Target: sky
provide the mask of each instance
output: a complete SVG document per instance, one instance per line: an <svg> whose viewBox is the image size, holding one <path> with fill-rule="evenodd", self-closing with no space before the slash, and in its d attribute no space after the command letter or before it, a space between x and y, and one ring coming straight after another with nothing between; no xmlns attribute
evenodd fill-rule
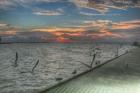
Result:
<svg viewBox="0 0 140 93"><path fill-rule="evenodd" d="M129 42L140 41L140 0L0 0L0 36L2 37L2 41L5 42L58 42L62 43L69 42Z"/></svg>

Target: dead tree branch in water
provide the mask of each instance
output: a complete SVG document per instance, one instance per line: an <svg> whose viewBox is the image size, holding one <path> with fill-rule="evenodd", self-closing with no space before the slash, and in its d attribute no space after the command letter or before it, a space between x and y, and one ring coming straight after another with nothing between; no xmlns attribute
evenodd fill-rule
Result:
<svg viewBox="0 0 140 93"><path fill-rule="evenodd" d="M32 71L30 72L34 73L34 69L36 68L39 63L39 60L37 60L37 61L32 69Z"/></svg>
<svg viewBox="0 0 140 93"><path fill-rule="evenodd" d="M2 39L0 35L0 43L2 43Z"/></svg>
<svg viewBox="0 0 140 93"><path fill-rule="evenodd" d="M97 54L95 53L93 56L91 64L90 65L92 69L92 66L95 60Z"/></svg>
<svg viewBox="0 0 140 93"><path fill-rule="evenodd" d="M85 63L81 62L79 62L89 68L93 68L91 66Z"/></svg>
<svg viewBox="0 0 140 93"><path fill-rule="evenodd" d="M71 73L74 74L78 73L77 72L77 70L75 70Z"/></svg>
<svg viewBox="0 0 140 93"><path fill-rule="evenodd" d="M119 46L117 46L116 51L116 55L114 56L118 57L119 55Z"/></svg>
<svg viewBox="0 0 140 93"><path fill-rule="evenodd" d="M17 67L18 65L18 52L16 52L15 60L14 67Z"/></svg>

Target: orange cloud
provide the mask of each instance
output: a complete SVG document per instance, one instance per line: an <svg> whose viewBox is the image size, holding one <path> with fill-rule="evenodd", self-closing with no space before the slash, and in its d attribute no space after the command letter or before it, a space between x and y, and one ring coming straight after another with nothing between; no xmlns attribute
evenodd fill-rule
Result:
<svg viewBox="0 0 140 93"><path fill-rule="evenodd" d="M70 42L74 42L74 41L67 38L62 37L58 37L56 40L56 42L62 42L60 43Z"/></svg>
<svg viewBox="0 0 140 93"><path fill-rule="evenodd" d="M111 32L105 27L101 28L99 32L101 33L101 36L106 36L117 37L122 38L122 36L118 34Z"/></svg>
<svg viewBox="0 0 140 93"><path fill-rule="evenodd" d="M69 40L71 39L65 37L65 35L70 36L80 36L82 33L83 32L87 31L83 28L77 27L71 27L67 28L69 27L65 28L67 27L61 28L54 27L52 28L45 28L33 29L32 31L48 32L52 34L57 37L55 40L57 42L72 42L72 40Z"/></svg>
<svg viewBox="0 0 140 93"><path fill-rule="evenodd" d="M0 32L0 35L8 36L11 35L16 35L17 33L18 32L14 30L14 31L11 30L9 31Z"/></svg>
<svg viewBox="0 0 140 93"><path fill-rule="evenodd" d="M85 24L88 29L89 27L96 28L94 27L98 28L101 28L105 26L108 26L108 24L112 24L112 21L108 20L94 20L92 21L84 21Z"/></svg>
<svg viewBox="0 0 140 93"><path fill-rule="evenodd" d="M75 28L68 27L70 28L67 28L63 27L65 28L54 27L52 28L44 28L34 29L31 31L35 31L48 32L53 32L51 33L56 32L84 32L86 30L83 28L78 27L80 28L73 27Z"/></svg>
<svg viewBox="0 0 140 93"><path fill-rule="evenodd" d="M68 27L44 27L28 29L22 29L10 26L5 24L1 24L0 33L1 36L13 36L14 38L14 35L19 36L20 36L23 40L25 35L25 39L31 37L37 37L37 39L46 41L51 42L77 42L81 41L81 42L85 40L85 41L92 40L90 41L97 39L103 39L107 37L115 38L119 39L120 38L126 38L126 36L130 36L130 34L128 33L120 33L120 31L124 31L128 29L134 29L138 27L140 27L140 20L126 21L125 22L113 23L112 21L106 20L95 20L91 21L84 21L82 25L78 26ZM115 31L115 32L112 31L116 30ZM118 29L119 33L117 31ZM28 32L25 31L27 30ZM27 35L28 34L30 35Z"/></svg>
<svg viewBox="0 0 140 93"><path fill-rule="evenodd" d="M94 33L90 33L86 36L92 36L94 38L102 38L107 37L118 38L122 38L122 36L120 34L112 32L109 30L108 26L105 25L99 28L101 29L97 30L99 31L95 33L93 32Z"/></svg>
<svg viewBox="0 0 140 93"><path fill-rule="evenodd" d="M56 37L55 41L60 42L75 42L70 40L72 39L70 38L79 38L80 41L80 37L83 38L92 37L96 38L97 36L97 38L108 37L121 38L123 37L119 34L112 32L109 30L109 26L107 25L112 24L112 22L108 20L97 20L95 21L87 21L83 22L86 24L80 26L74 27L54 27L42 28L32 29L32 31L48 32L52 34ZM98 31L94 32L94 30L95 29Z"/></svg>
<svg viewBox="0 0 140 93"><path fill-rule="evenodd" d="M140 20L134 21L136 20L132 21L129 21L117 23L112 24L112 29L123 29L121 30L134 29L140 27Z"/></svg>
<svg viewBox="0 0 140 93"><path fill-rule="evenodd" d="M16 35L19 29L15 27L13 27L8 24L0 23L0 35L3 36L9 36L12 35L10 36Z"/></svg>

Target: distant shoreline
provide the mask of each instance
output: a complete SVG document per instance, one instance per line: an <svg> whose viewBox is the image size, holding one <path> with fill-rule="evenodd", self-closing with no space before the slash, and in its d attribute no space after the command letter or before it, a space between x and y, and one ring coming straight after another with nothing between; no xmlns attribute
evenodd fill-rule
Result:
<svg viewBox="0 0 140 93"><path fill-rule="evenodd" d="M133 44L133 42L1 42L0 44L16 44L23 43L27 44L25 43L29 44L32 43L30 44L35 43L50 43L63 44Z"/></svg>

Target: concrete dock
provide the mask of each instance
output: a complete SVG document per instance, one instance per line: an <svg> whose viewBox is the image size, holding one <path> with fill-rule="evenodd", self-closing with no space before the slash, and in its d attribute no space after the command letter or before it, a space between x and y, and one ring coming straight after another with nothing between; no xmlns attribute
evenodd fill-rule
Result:
<svg viewBox="0 0 140 93"><path fill-rule="evenodd" d="M44 91L40 92L41 93L140 93L140 48L137 48L130 52L104 65L89 72L85 74L71 80L62 84Z"/></svg>

